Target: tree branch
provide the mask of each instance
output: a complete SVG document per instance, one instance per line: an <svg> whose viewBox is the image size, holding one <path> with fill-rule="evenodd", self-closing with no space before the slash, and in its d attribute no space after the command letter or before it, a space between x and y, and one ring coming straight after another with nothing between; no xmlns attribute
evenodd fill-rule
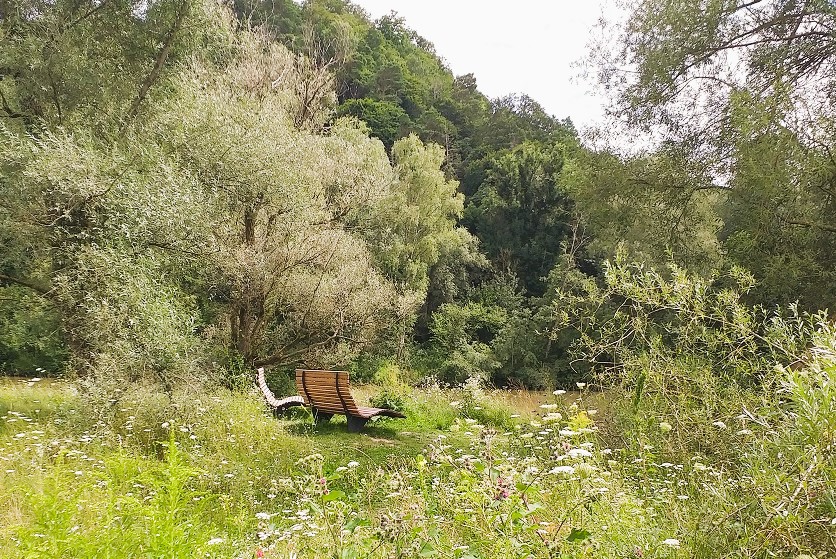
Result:
<svg viewBox="0 0 836 559"><path fill-rule="evenodd" d="M786 223L790 225L794 225L803 227L819 229L819 230L831 233L836 233L836 226L831 226L824 224L806 221L794 220L786 220Z"/></svg>
<svg viewBox="0 0 836 559"><path fill-rule="evenodd" d="M158 79L169 56L176 36L188 12L189 0L183 0L178 8L173 25L165 37L162 47L156 58L153 68L142 84L138 94L131 106L128 112L127 122L135 118L139 110L141 104L147 96L151 88Z"/></svg>
<svg viewBox="0 0 836 559"><path fill-rule="evenodd" d="M0 282L7 282L29 288L41 295L46 296L51 290L28 280L17 278L0 273Z"/></svg>

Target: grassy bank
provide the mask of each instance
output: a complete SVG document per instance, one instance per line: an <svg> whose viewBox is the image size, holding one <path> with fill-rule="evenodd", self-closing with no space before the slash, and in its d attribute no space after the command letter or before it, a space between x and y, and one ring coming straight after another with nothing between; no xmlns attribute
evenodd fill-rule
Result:
<svg viewBox="0 0 836 559"><path fill-rule="evenodd" d="M403 389L398 396L410 419L374 421L362 435L347 434L343 419L316 428L303 410L279 420L268 415L256 393L178 391L168 394L146 386L101 397L69 384L15 381L0 385L0 502L0 558L71 557L335 557L342 558L439 557L466 558L521 557L748 557L791 556L788 550L808 550L820 556L833 536L832 488L818 486L826 459L784 467L785 498L767 492L771 468L751 461L774 429L726 416L718 439L750 458L731 463L710 452L688 454L677 440L689 437L689 426L648 417L635 441L621 447L612 446L616 415L599 395L484 392L477 389ZM800 508L811 504L807 491L822 491L815 513ZM790 543L783 538L812 532L816 539ZM362 399L374 398L378 391L373 387L357 390ZM780 504L786 515L770 513Z"/></svg>

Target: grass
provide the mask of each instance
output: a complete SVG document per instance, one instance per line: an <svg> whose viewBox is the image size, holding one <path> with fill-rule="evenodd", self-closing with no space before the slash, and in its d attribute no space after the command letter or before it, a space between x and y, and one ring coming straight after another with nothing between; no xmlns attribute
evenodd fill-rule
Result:
<svg viewBox="0 0 836 559"><path fill-rule="evenodd" d="M802 460L803 447L788 458L769 444L768 430L752 423L743 432L722 431L726 441L738 441L736 470L676 442L692 433L687 426L652 418L662 407L645 410L629 445L611 446L627 437L623 432L611 437L624 417L619 398L608 395L484 391L472 386L458 390L391 388L384 395L403 404L409 419L374 421L359 435L348 434L342 417L317 427L303 409L276 420L267 413L256 392L178 390L169 394L145 385L111 393L83 392L69 383L7 381L0 384L0 542L0 559L72 557L364 558L449 557L453 559L607 557L751 557L820 555L832 543L832 472L825 445L813 465ZM381 397L381 390L370 385L354 390L362 402ZM775 487L771 468L783 468L785 475ZM780 504L786 515L768 512Z"/></svg>

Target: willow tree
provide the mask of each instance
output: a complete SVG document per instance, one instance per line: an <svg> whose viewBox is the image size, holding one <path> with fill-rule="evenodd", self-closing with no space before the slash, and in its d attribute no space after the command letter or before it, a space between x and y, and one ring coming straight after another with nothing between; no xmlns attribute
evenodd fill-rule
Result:
<svg viewBox="0 0 836 559"><path fill-rule="evenodd" d="M811 307L836 303L834 260L836 256L836 188L836 162L831 154L836 146L836 79L836 6L826 0L711 0L696 3L683 0L643 0L628 3L629 15L622 26L605 34L620 36L620 41L603 40L593 57L602 83L612 94L611 114L631 127L650 131L679 149L712 179L698 188L714 190L723 200L718 216L726 223L720 235L731 258L754 271L762 285L759 292L763 301L777 302L801 298ZM686 202L701 195L691 186L692 197L681 197Z"/></svg>
<svg viewBox="0 0 836 559"><path fill-rule="evenodd" d="M0 232L13 231L19 257L16 269L31 272L9 281L43 291L58 307L64 332L79 363L128 369L169 381L180 371L195 371L232 355L248 366L288 365L303 362L314 367L344 363L395 324L409 323L425 292L405 283L381 263L385 247L372 243L369 229L391 213L393 197L427 188L423 178L443 178L437 157L413 160L408 174L393 168L380 141L369 138L363 125L351 118L328 123L335 99L333 91L310 99L300 81L328 82L328 75L258 33L235 29L228 15L216 11L212 23L229 41L210 56L194 56L177 64L143 114L115 134L101 135L91 128L48 127L38 139L6 127L0 196ZM409 242L424 247L426 238L455 231L448 206L433 206L445 196L460 206L451 186L445 182L439 196L410 200L416 211L433 228L409 229ZM404 265L414 259L426 268L427 256L412 251L403 257ZM298 119L301 104L305 104L305 119ZM437 152L416 143L414 150Z"/></svg>

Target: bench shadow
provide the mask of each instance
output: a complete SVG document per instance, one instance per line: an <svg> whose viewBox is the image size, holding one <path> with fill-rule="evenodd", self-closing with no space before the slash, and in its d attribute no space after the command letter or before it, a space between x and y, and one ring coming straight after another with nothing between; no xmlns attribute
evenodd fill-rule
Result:
<svg viewBox="0 0 836 559"><path fill-rule="evenodd" d="M347 424L343 416L336 416L327 422L315 424L309 413L280 416L279 418L284 424L288 432L295 435L341 435L363 437L368 437L392 440L397 439L400 431L395 424L386 419L371 421L365 425L360 434L349 433Z"/></svg>

